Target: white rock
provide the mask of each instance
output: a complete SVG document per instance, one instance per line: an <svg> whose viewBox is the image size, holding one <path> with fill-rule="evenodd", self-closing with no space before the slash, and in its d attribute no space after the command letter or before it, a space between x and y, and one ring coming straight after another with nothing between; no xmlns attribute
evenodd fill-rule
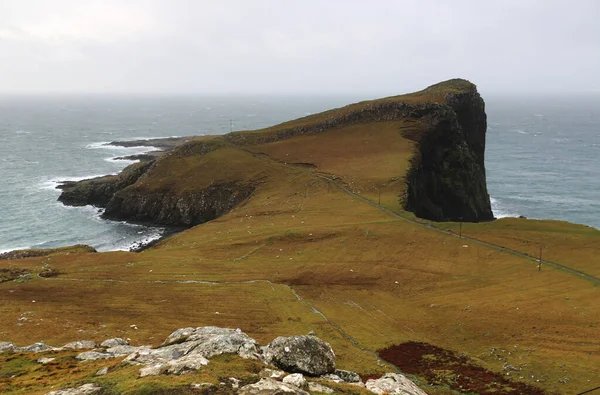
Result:
<svg viewBox="0 0 600 395"><path fill-rule="evenodd" d="M17 349L17 348L13 343L7 342L0 342L0 352L12 351L16 351Z"/></svg>
<svg viewBox="0 0 600 395"><path fill-rule="evenodd" d="M337 368L333 374L337 376L345 382L348 383L362 383L362 381L360 377L357 373L350 371L338 369Z"/></svg>
<svg viewBox="0 0 600 395"><path fill-rule="evenodd" d="M260 379L261 378L271 378L277 380L281 380L286 374L284 371L271 369L269 368L263 368L259 374Z"/></svg>
<svg viewBox="0 0 600 395"><path fill-rule="evenodd" d="M319 377L319 378L324 380L333 382L338 383L342 383L345 381L338 376L334 374L327 374Z"/></svg>
<svg viewBox="0 0 600 395"><path fill-rule="evenodd" d="M283 383L289 384L302 389L306 389L307 385L307 382L303 375L299 373L293 373L283 378Z"/></svg>
<svg viewBox="0 0 600 395"><path fill-rule="evenodd" d="M36 361L41 364L46 364L55 360L55 358L41 358Z"/></svg>
<svg viewBox="0 0 600 395"><path fill-rule="evenodd" d="M377 394L406 395L427 395L426 393L403 375L394 373L387 373L379 379L372 379L367 381L366 388Z"/></svg>
<svg viewBox="0 0 600 395"><path fill-rule="evenodd" d="M330 388L319 383L313 382L309 382L308 385L309 391L314 392L326 393L330 394L335 392L334 390Z"/></svg>
<svg viewBox="0 0 600 395"><path fill-rule="evenodd" d="M45 395L84 395L93 394L102 390L102 388L92 383L88 383L76 388L69 388L50 392Z"/></svg>
<svg viewBox="0 0 600 395"><path fill-rule="evenodd" d="M25 352L32 352L36 353L49 351L58 350L60 349L56 348L55 348L45 344L43 342L40 342L24 347L18 349L18 351Z"/></svg>
<svg viewBox="0 0 600 395"><path fill-rule="evenodd" d="M93 351L87 351L79 354L74 358L76 358L83 361L93 360L104 359L112 358L115 356L114 355L106 353Z"/></svg>
<svg viewBox="0 0 600 395"><path fill-rule="evenodd" d="M97 345L94 341L84 340L80 340L82 341L77 341L68 343L63 346L63 348L70 349L92 349L96 347Z"/></svg>
<svg viewBox="0 0 600 395"><path fill-rule="evenodd" d="M144 350L148 350L152 347L146 346L136 347L128 345L119 345L117 346L111 347L106 349L106 352L115 356L123 356L127 355Z"/></svg>
<svg viewBox="0 0 600 395"><path fill-rule="evenodd" d="M286 394L309 395L309 393L295 386L267 378L263 378L257 383L244 386L238 392L239 395L279 395Z"/></svg>
<svg viewBox="0 0 600 395"><path fill-rule="evenodd" d="M161 374L165 372L168 368L167 364L165 363L157 363L157 364L145 366L145 367L140 369L139 373L139 377L156 376Z"/></svg>

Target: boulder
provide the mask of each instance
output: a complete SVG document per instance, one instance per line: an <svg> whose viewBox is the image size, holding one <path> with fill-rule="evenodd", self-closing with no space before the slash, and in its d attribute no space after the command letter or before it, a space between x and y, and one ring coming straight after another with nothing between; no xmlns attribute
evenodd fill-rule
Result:
<svg viewBox="0 0 600 395"><path fill-rule="evenodd" d="M63 348L70 349L92 349L96 347L97 345L94 341L86 340L82 340L80 341L76 341L68 343L63 346Z"/></svg>
<svg viewBox="0 0 600 395"><path fill-rule="evenodd" d="M112 358L115 356L114 355L107 353L92 351L86 351L88 352L83 352L77 355L76 358L82 361L88 361L92 360L105 359Z"/></svg>
<svg viewBox="0 0 600 395"><path fill-rule="evenodd" d="M372 379L367 381L366 386L367 389L376 394L407 395L427 395L426 393L403 375L394 373L387 373L379 379Z"/></svg>
<svg viewBox="0 0 600 395"><path fill-rule="evenodd" d="M92 383L88 383L76 388L70 388L49 392L45 395L84 395L93 394L102 391L102 388Z"/></svg>
<svg viewBox="0 0 600 395"><path fill-rule="evenodd" d="M238 395L281 395L286 394L309 395L309 393L295 386L267 378L263 378L257 383L244 386L238 391Z"/></svg>
<svg viewBox="0 0 600 395"><path fill-rule="evenodd" d="M311 376L319 376L335 372L335 355L330 345L314 336L293 336L291 337L279 337L272 341L264 350L263 355L265 362L273 365L288 372L301 373Z"/></svg>
<svg viewBox="0 0 600 395"><path fill-rule="evenodd" d="M103 341L100 345L101 347L108 348L114 347L122 345L129 345L129 343L125 340L121 338L113 338Z"/></svg>
<svg viewBox="0 0 600 395"><path fill-rule="evenodd" d="M306 389L307 387L307 382L303 375L299 373L293 373L283 378L282 382L288 384L289 384L302 389Z"/></svg>
<svg viewBox="0 0 600 395"><path fill-rule="evenodd" d="M335 392L334 390L326 386L319 383L313 382L308 382L308 387L311 392L316 392L330 394Z"/></svg>

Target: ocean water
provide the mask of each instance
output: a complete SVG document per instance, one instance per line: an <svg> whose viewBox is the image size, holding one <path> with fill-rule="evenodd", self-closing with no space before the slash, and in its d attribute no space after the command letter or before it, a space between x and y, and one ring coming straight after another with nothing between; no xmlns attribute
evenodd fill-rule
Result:
<svg viewBox="0 0 600 395"><path fill-rule="evenodd" d="M162 97L101 97L97 96L43 97L0 97L0 252L21 248L42 248L84 243L102 250L126 250L140 241L149 241L160 237L162 229L100 219L100 211L92 207L67 207L56 201L61 191L55 189L58 181L83 179L99 175L116 173L130 163L113 158L143 152L148 148L123 148L103 145L109 141L205 134L222 134L232 130L256 129L364 99L364 97ZM528 217L560 219L600 228L600 169L598 155L600 148L600 98L528 98L486 97L489 128L487 138L486 163L488 184L496 217L524 215Z"/></svg>

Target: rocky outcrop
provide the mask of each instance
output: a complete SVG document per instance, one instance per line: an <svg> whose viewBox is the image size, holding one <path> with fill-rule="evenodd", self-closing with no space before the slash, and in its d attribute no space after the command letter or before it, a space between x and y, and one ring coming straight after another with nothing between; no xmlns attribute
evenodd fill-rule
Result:
<svg viewBox="0 0 600 395"><path fill-rule="evenodd" d="M133 190L123 190L115 194L108 204L103 215L106 219L124 220L162 225L177 226L192 226L212 220L226 213L250 196L254 190L254 186L243 183L231 182L218 182L198 191L175 194L170 191L148 192Z"/></svg>
<svg viewBox="0 0 600 395"><path fill-rule="evenodd" d="M335 355L330 345L314 336L293 336L291 337L279 337L272 341L263 351L263 355L266 362L274 365L283 370L296 373L306 374L310 376L319 376L330 373L335 372Z"/></svg>
<svg viewBox="0 0 600 395"><path fill-rule="evenodd" d="M406 210L414 212L417 217L438 221L462 221L475 222L493 220L493 216L487 188L484 161L486 122L485 105L473 84L463 80L445 82L427 89L442 89L443 84L457 84L457 88L445 94L445 104L425 117L427 126L425 131L411 137L418 143L406 178L407 189L403 204Z"/></svg>
<svg viewBox="0 0 600 395"><path fill-rule="evenodd" d="M151 167L154 162L149 160L149 162L135 163L125 168L122 172L117 175L112 175L79 181L64 181L57 187L63 191L57 200L67 205L76 206L92 205L98 207L105 207L116 192L134 183Z"/></svg>
<svg viewBox="0 0 600 395"><path fill-rule="evenodd" d="M107 339L99 345L92 341L78 341L69 343L61 348L56 348L40 343L21 348L7 342L0 342L0 352L26 352L33 353L75 350L89 346L95 348L88 351L81 352L74 357L84 366L89 361L97 361L119 357L131 353L121 361L126 364L139 365L139 378L166 374L177 375L195 371L209 364L212 357L223 354L233 354L245 359L253 359L258 363L273 364L283 370L276 370L266 366L259 374L242 372L243 378L230 377L216 386L210 383L192 384L189 388L193 390L226 389L224 393L251 394L308 394L307 389L312 392L327 393L334 393L334 390L316 381L308 381L300 371L319 380L333 382L336 386L347 385L365 387L357 373L344 370L335 370L335 356L329 344L314 336L302 336L280 337L261 349L257 342L239 329L232 329L209 326L195 328L189 327L175 330L160 347L141 346L135 347L120 338ZM424 395L411 381L398 374L387 374L378 380L369 380L367 388L376 393ZM55 394L78 394L93 393L85 391L103 391L104 389L94 384L86 384L80 387L68 388L53 392ZM110 375L113 367L106 366L94 372L95 376ZM37 359L38 364L51 363L55 358L42 357Z"/></svg>

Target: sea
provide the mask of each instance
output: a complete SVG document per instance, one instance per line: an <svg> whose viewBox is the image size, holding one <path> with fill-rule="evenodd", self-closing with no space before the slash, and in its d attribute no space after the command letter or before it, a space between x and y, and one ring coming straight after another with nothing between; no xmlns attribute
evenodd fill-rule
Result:
<svg viewBox="0 0 600 395"><path fill-rule="evenodd" d="M358 96L306 97L295 96L279 97L255 96L238 97L46 96L0 96L0 252L26 248L45 248L87 243L100 251L123 250L160 238L165 229L101 219L101 210L93 207L67 207L57 201L60 192L56 187L60 181L75 180L117 173L132 162L115 158L145 152L149 148L127 148L105 145L109 142L176 136L222 134L234 130L250 130L264 127L365 99ZM600 228L600 96L485 96L488 119L486 158L487 180L495 217L524 216L530 218L563 220Z"/></svg>

